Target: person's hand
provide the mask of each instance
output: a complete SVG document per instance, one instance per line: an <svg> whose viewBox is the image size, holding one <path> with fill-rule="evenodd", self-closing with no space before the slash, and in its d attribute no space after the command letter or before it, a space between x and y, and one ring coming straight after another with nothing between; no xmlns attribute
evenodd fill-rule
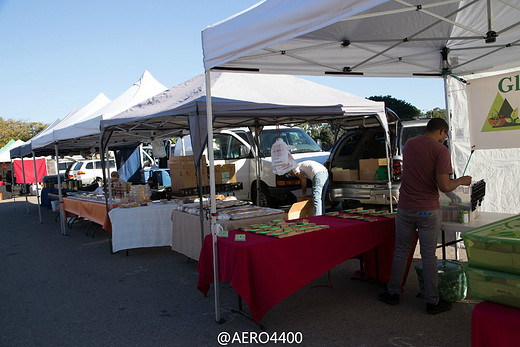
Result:
<svg viewBox="0 0 520 347"><path fill-rule="evenodd" d="M472 179L472 177L470 176L463 176L458 179L460 185L468 186L471 185Z"/></svg>

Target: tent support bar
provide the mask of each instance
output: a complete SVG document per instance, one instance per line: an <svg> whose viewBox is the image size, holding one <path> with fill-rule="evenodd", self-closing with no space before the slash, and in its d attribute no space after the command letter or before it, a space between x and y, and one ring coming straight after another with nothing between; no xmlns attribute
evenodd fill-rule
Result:
<svg viewBox="0 0 520 347"><path fill-rule="evenodd" d="M412 5L405 8L399 9L373 13L360 15L355 15L345 19L341 20L341 22L363 19L374 17L379 17L385 15L389 15L402 13L407 12L417 11L417 5ZM431 4L421 4L422 9L435 7L443 5L447 5L453 3L459 3L461 0L450 0Z"/></svg>
<svg viewBox="0 0 520 347"><path fill-rule="evenodd" d="M33 163L35 179L36 192L38 207L39 219L39 223L42 224L42 219L41 208L39 192L38 181L36 166L35 154L33 150L32 152L33 158ZM59 176L59 171L58 174Z"/></svg>
<svg viewBox="0 0 520 347"><path fill-rule="evenodd" d="M105 162L105 149L108 145L109 140L113 132L111 130L106 141L106 146L105 143L105 130L101 130L100 135L100 140L99 144L100 150L100 156L102 167L103 182L103 186L105 201L105 206L106 210L107 220L109 220L109 207L107 189L107 167L109 167L108 162ZM111 225L110 225L108 233L110 248L110 253L113 254L112 238L112 234Z"/></svg>
<svg viewBox="0 0 520 347"><path fill-rule="evenodd" d="M220 316L219 278L218 265L218 244L217 246L218 238L216 228L216 216L217 218L215 195L216 197L215 176L213 142L213 120L211 94L211 85L210 70L206 70L205 74L207 114L207 125L208 137L207 144L208 150L210 194L210 205L211 209L210 218L211 218L210 225L210 231L212 236L213 252L213 267L215 299L215 319L218 324L224 323Z"/></svg>
<svg viewBox="0 0 520 347"><path fill-rule="evenodd" d="M66 217L65 215L65 211L63 207L63 198L61 180L59 173L59 163L58 148L58 144L55 143L54 148L55 146L55 163L57 175L58 189L59 194L60 214L60 226L61 234L63 235L67 235L67 233L65 227L65 221Z"/></svg>
<svg viewBox="0 0 520 347"><path fill-rule="evenodd" d="M14 171L14 163L12 159L11 161L11 192L13 199L13 201L16 201L15 196L15 191L14 186L15 188Z"/></svg>
<svg viewBox="0 0 520 347"><path fill-rule="evenodd" d="M22 171L22 175L23 179L24 189L23 190L25 194L26 206L26 213L29 214L28 199L27 194L25 174L24 165L24 159L22 155L21 157Z"/></svg>

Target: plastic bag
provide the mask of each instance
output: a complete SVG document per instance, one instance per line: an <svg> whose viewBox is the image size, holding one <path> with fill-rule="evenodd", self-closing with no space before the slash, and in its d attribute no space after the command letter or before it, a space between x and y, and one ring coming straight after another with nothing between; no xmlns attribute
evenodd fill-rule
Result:
<svg viewBox="0 0 520 347"><path fill-rule="evenodd" d="M163 158L167 156L166 149L164 143L161 139L157 139L153 141L152 142L152 150L154 157L159 158Z"/></svg>
<svg viewBox="0 0 520 347"><path fill-rule="evenodd" d="M272 161L273 173L279 175L283 175L287 173L295 168L297 163L294 159L291 154L288 146L282 139L278 138L275 142L271 148L271 157Z"/></svg>

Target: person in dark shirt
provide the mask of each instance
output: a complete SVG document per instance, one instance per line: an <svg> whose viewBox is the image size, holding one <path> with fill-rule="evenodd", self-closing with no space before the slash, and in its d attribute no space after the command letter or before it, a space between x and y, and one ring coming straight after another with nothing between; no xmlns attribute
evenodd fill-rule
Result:
<svg viewBox="0 0 520 347"><path fill-rule="evenodd" d="M428 122L425 135L413 138L407 141L403 150L403 172L400 190L396 221L396 247L393 260L391 278L384 293L379 294L378 299L388 304L395 305L399 303L399 295L401 291L401 284L416 231L418 232L423 272L426 307L429 314L437 314L451 309L452 304L439 299L438 290L438 270L436 254L437 239L441 226L441 217L438 190L449 193L461 185L467 186L471 184L471 176L465 176L455 179L450 179L452 168L450 154L448 150L443 144L448 135L448 125L443 119L435 118Z"/></svg>

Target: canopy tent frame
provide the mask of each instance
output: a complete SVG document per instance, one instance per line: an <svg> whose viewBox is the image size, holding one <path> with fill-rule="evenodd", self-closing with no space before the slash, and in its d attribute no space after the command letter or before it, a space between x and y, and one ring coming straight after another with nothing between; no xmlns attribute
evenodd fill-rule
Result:
<svg viewBox="0 0 520 347"><path fill-rule="evenodd" d="M204 67L208 76L210 71L234 71L237 72L298 74L299 75L377 76L377 77L443 77L447 119L451 117L447 76L465 75L475 71L504 69L517 65L520 59L520 39L514 37L515 30L520 24L516 17L506 11L520 8L505 0L493 4L493 1L423 0L421 4L414 5L403 0L368 0L358 1L325 0L324 2L280 0L262 1L249 9L207 28L202 31L202 47L204 53ZM400 15L402 19L389 29L390 20L378 28L372 20ZM496 32L494 26L495 14L507 19L507 24ZM485 18L485 26L478 27L481 22L474 19L485 11L485 16L478 17L479 20ZM507 50L512 53L512 57L498 56L497 53ZM216 322L220 321L219 307L215 307ZM381 28L394 37L381 35ZM354 22L367 24L356 28ZM430 19L422 21L418 19L425 15ZM452 59L449 57L451 51L457 53ZM208 96L208 103L211 103L211 97ZM485 41L485 45L476 42ZM297 6L298 10L290 11ZM215 295L218 295L215 284Z"/></svg>

